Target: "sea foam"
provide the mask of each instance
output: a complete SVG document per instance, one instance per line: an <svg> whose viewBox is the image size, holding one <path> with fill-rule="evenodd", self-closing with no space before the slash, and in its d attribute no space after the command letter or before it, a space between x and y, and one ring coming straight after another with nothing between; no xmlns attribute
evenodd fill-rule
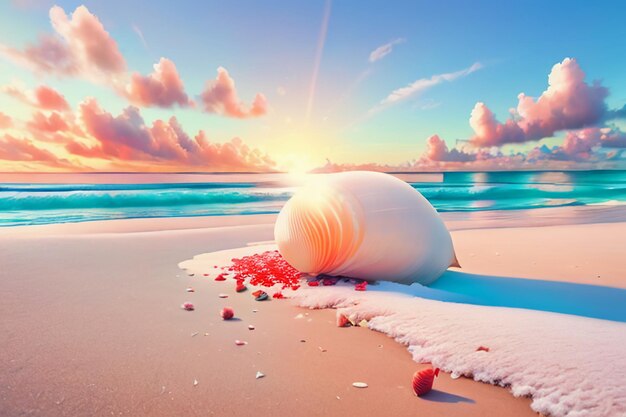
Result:
<svg viewBox="0 0 626 417"><path fill-rule="evenodd" d="M475 380L509 388L513 395L530 397L532 409L545 415L559 417L609 417L626 415L626 323L557 313L517 308L485 306L430 300L393 291L385 285L369 287L367 292L355 292L353 286L338 285L330 287L304 288L289 294L298 305L312 309L333 308L356 323L367 319L369 328L386 334L407 347L416 362L431 363L456 377L467 377ZM200 255L182 263L180 267L195 273L209 272L213 265L228 265L233 258L275 249L271 246L255 246ZM489 350L476 350L482 346Z"/></svg>

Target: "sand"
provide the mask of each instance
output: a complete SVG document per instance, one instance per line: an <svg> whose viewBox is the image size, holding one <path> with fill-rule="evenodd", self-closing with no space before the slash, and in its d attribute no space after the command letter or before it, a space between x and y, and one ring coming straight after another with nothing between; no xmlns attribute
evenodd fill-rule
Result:
<svg viewBox="0 0 626 417"><path fill-rule="evenodd" d="M199 253L243 246L272 239L273 215L244 217L132 220L0 229L0 404L1 416L29 415L52 416L122 415L143 416L204 415L395 416L534 416L527 398L515 398L505 389L443 374L437 382L437 392L425 400L412 396L409 382L413 373L424 366L414 363L405 348L382 334L360 328L342 329L335 327L335 311L298 309L287 301L253 302L251 296L237 295L201 277L187 277L176 264ZM626 244L626 222L509 229L486 229L490 222L474 222L480 229L472 230L463 219L453 219L453 238L461 261L467 271L537 279L552 279L623 287L623 263L616 252ZM221 306L232 306L240 320L224 323L218 315ZM193 313L180 310L180 303L190 300L197 306ZM353 381L366 381L370 386L364 390L351 387ZM250 342L246 346L235 346L235 338ZM219 292L231 293L228 299L217 298ZM267 377L256 380L256 371L262 371ZM189 285L195 288L195 293L184 292ZM246 329L249 323L257 327L252 331Z"/></svg>

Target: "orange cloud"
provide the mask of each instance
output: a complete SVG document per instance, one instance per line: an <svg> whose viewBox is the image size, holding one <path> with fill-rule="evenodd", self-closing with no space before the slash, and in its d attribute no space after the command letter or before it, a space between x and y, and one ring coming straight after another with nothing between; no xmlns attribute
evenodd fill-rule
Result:
<svg viewBox="0 0 626 417"><path fill-rule="evenodd" d="M1 112L0 113L0 129L5 129L9 128L13 126L12 118L9 116Z"/></svg>
<svg viewBox="0 0 626 417"><path fill-rule="evenodd" d="M267 114L267 101L263 94L257 93L250 108L240 101L235 87L235 83L225 68L219 66L217 78L209 83L201 96L202 103L206 112L213 113L235 118L245 118L261 116Z"/></svg>
<svg viewBox="0 0 626 417"><path fill-rule="evenodd" d="M42 85L35 90L35 98L36 98L38 107L47 110L51 110L64 111L69 110L70 106L62 95L58 92L52 88L44 85Z"/></svg>

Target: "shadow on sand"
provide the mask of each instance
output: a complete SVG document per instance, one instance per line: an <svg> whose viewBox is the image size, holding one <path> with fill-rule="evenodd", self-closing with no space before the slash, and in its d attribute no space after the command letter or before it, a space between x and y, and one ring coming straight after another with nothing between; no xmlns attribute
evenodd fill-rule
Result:
<svg viewBox="0 0 626 417"><path fill-rule="evenodd" d="M457 395L434 389L419 398L421 399L434 402L449 403L469 403L473 404L475 401L469 398Z"/></svg>
<svg viewBox="0 0 626 417"><path fill-rule="evenodd" d="M562 282L480 275L448 270L435 282L427 287L417 284L409 286L386 282L382 282L370 288L375 291L398 292L435 300L480 305L519 308L560 313L622 322L626 322L626 290L618 288Z"/></svg>

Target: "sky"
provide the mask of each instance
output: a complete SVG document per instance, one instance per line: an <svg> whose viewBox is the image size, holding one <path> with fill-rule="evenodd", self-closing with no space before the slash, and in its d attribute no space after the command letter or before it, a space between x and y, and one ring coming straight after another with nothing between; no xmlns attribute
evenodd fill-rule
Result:
<svg viewBox="0 0 626 417"><path fill-rule="evenodd" d="M507 2L493 1L387 1L383 2L350 0L187 2L125 0L85 1L10 0L0 3L0 171L333 171L351 169L409 171L529 169L626 169L626 26L621 22L626 10L624 2L544 1Z"/></svg>

